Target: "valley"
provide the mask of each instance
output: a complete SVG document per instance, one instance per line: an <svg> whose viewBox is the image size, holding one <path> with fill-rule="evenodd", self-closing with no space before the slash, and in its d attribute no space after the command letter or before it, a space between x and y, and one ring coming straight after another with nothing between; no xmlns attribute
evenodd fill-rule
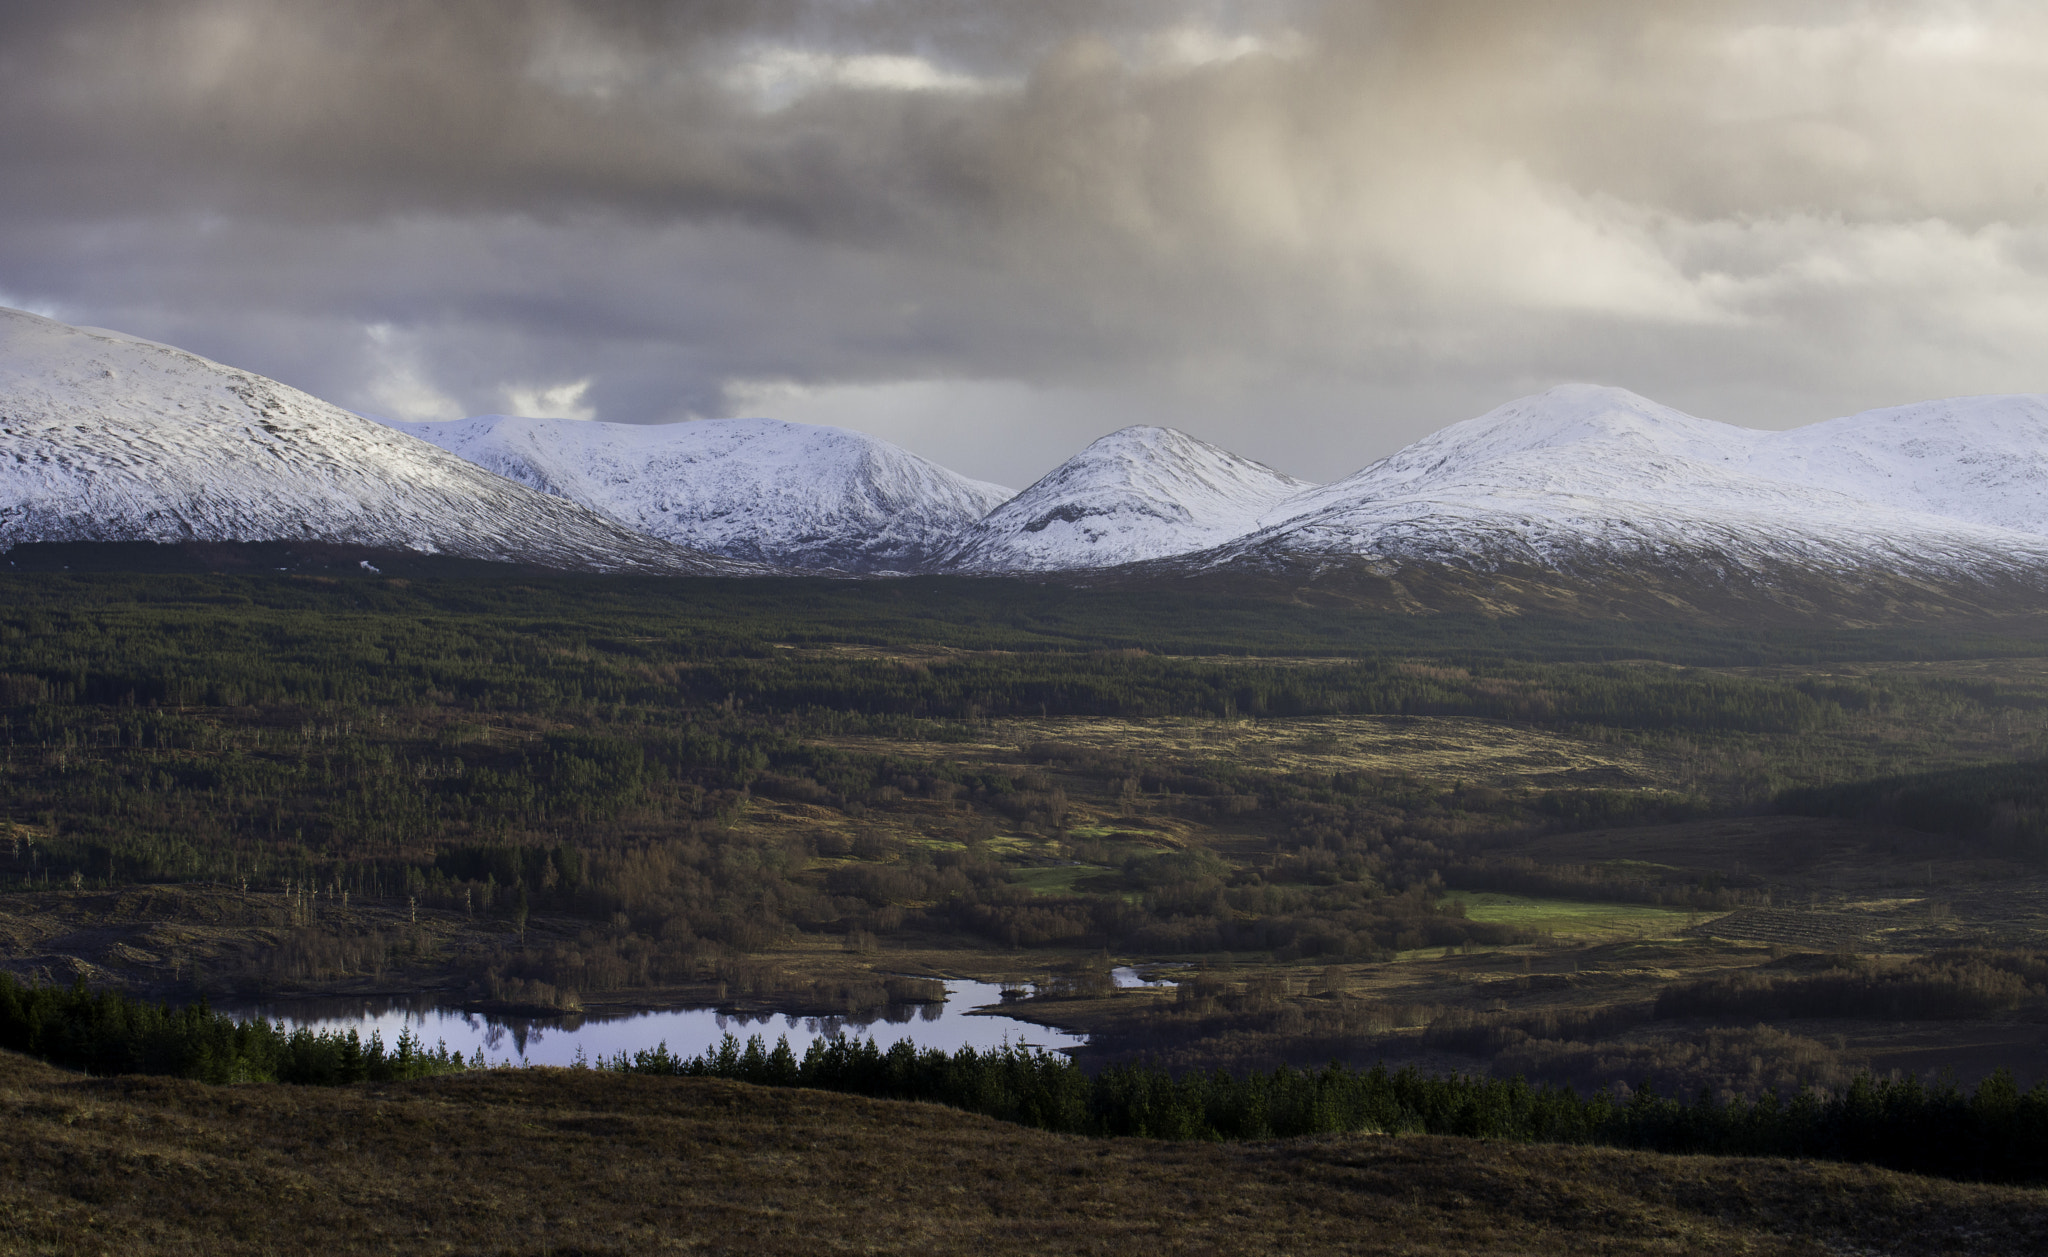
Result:
<svg viewBox="0 0 2048 1257"><path fill-rule="evenodd" d="M2048 727L2048 651L2023 634L1954 638L1945 661L1920 637L1851 630L1824 648L1790 635L1670 638L1654 627L1524 624L1516 641L1487 647L1484 628L1270 606L1210 629L1261 653L1150 653L1111 645L1186 624L1178 603L1105 591L1013 616L1007 591L978 585L734 587L300 577L125 577L19 577L5 637L7 830L0 843L5 964L23 978L231 1005L331 996L435 1005L542 1024L687 1005L776 1014L879 1016L900 1000L895 974L1012 985L1006 1015L1089 1036L1079 1059L1238 1070L1344 1061L1738 1096L1877 1073L2044 1076L2048 995L2028 958L2048 948L2037 799L1998 773L2039 760ZM1913 789L1989 792L1985 819L1949 833L1900 820ZM1172 965L1173 988L1115 989L1111 967ZM1850 990L1824 1018L1769 1011L1821 988ZM1823 648L1829 663L1728 663ZM1897 778L1873 804L1841 789ZM1627 662L1533 662L1591 652Z"/></svg>
<svg viewBox="0 0 2048 1257"><path fill-rule="evenodd" d="M1450 428L1339 482L1315 487L1168 428L1123 428L1014 495L856 433L755 419L640 427L507 417L389 426L166 346L0 314L0 544L0 970L29 985L1 1043L97 1070L146 1068L221 1081L452 1088L473 1122L531 1043L599 1043L604 1071L534 1072L571 1110L683 1067L720 1023L761 1060L788 1034L1059 1046L1030 1069L1111 1109L1058 1130L1239 1139L1274 1133L1227 1097L1202 1120L1115 1108L1121 1085L1259 1087L1279 1069L1389 1070L1426 1091L1556 1097L1580 1127L1499 1127L1497 1138L1621 1143L1650 1182L1675 1181L1639 1148L1803 1150L1806 1133L1643 1144L1638 1118L1735 1132L1875 1087L1950 1124L1943 1143L1833 1139L1815 1154L1974 1178L2032 1177L2030 1118L2048 1078L2048 682L2038 398L1969 399L1770 434L1695 419L1620 390L1567 385ZM401 1025L400 1047L210 1020L202 1006L333 1028ZM1730 1232L1735 1246L1806 1242L1759 1219ZM430 1025L458 1025L471 1060L411 1040ZM1016 1117L966 1091L879 1090ZM1411 1108L1388 1130L1485 1133ZM1446 1144L1455 1179L1510 1151ZM1983 1161L1977 1122L2016 1142L2011 1165ZM1291 1131L1350 1148L1327 1113ZM883 1132L910 1118L900 1099L864 1110ZM728 1107L789 1102L745 1089L717 1093ZM1577 1225L1523 1219L1509 1244ZM1737 1178L1810 1171L1752 1159ZM1938 421L1946 446L1900 437Z"/></svg>
<svg viewBox="0 0 2048 1257"><path fill-rule="evenodd" d="M2015 1256L2048 1251L2048 158L2048 8L1980 0L1825 6L1149 0L1145 3L97 0L0 6L0 1256L417 1253L488 1257L792 1253Z"/></svg>

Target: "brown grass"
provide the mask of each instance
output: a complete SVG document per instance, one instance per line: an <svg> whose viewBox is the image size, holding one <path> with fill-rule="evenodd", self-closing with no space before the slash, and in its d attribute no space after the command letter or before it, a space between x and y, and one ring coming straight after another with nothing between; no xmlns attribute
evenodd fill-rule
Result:
<svg viewBox="0 0 2048 1257"><path fill-rule="evenodd" d="M0 1253L978 1253L1619 1253L2031 1253L2048 1218L2048 1190L1952 1184L1859 1167L1358 1135L1226 1147L1046 1136L941 1108L715 1082L544 1070L512 1071L377 1088L211 1087L161 1079L88 1080L0 1054Z"/></svg>

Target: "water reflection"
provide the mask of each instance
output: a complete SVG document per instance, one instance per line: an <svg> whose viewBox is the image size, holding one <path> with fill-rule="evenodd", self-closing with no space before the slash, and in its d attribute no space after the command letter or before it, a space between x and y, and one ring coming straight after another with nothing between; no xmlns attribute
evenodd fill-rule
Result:
<svg viewBox="0 0 2048 1257"><path fill-rule="evenodd" d="M1001 1016L999 985L965 981L946 981L947 1002L889 1006L877 1014L812 1016L776 1012L754 1013L708 1009L668 1010L615 1017L566 1016L553 1018L500 1017L437 1007L427 998L373 1001L313 1000L263 1004L226 1010L239 1019L281 1020L290 1028L381 1034L388 1046L406 1029L430 1047L440 1043L470 1059L480 1050L487 1062L565 1065L651 1049L665 1042L672 1053L691 1057L715 1046L727 1032L744 1039L758 1033L771 1042L784 1034L800 1055L815 1038L872 1037L882 1048L907 1038L923 1049L996 1048L1006 1043L1057 1051L1083 1045L1086 1037Z"/></svg>

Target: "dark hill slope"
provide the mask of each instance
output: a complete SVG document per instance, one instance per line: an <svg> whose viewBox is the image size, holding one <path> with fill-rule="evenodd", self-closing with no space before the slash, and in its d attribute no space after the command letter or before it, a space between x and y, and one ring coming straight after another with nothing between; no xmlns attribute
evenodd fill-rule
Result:
<svg viewBox="0 0 2048 1257"><path fill-rule="evenodd" d="M1202 568L1198 556L1042 577L1063 584L1142 590L1173 590L1219 600L1290 601L1323 607L1350 607L1367 614L1527 616L1583 621L1673 622L1751 628L1792 625L1854 627L2026 618L2048 610L2048 569L1937 574L1865 569L1832 571L1786 563L1740 563L1724 555L1695 554L1681 563L1632 563L1607 553L1588 552L1544 562L1426 558L1376 559L1341 554L1318 557L1278 554Z"/></svg>
<svg viewBox="0 0 2048 1257"><path fill-rule="evenodd" d="M88 1080L0 1053L0 1252L465 1253L1006 1253L1657 1253L2031 1253L2048 1218L2048 1190L1950 1184L1861 1167L1366 1136L1223 1146L1056 1137L932 1106L725 1083L544 1070L504 1071L369 1088L214 1087L161 1079Z"/></svg>

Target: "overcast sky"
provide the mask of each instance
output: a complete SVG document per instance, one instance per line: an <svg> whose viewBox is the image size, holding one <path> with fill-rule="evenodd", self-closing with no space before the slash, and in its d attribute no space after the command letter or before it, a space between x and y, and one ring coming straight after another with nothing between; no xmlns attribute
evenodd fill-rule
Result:
<svg viewBox="0 0 2048 1257"><path fill-rule="evenodd" d="M0 5L0 302L168 341L364 411L419 420L507 410L635 422L758 414L863 428L973 475L1021 487L1094 437L1130 422L1168 423L1309 479L1331 480L1431 430L1563 379L1616 383L1706 417L1770 428L1959 392L2048 391L2048 7L2040 4L1635 0L1203 3L1198 0L437 0L68 0Z"/></svg>

